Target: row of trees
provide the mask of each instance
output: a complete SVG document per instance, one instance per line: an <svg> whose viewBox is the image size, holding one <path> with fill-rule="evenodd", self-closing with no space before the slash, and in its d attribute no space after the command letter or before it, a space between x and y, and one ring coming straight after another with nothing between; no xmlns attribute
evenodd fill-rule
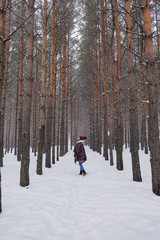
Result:
<svg viewBox="0 0 160 240"><path fill-rule="evenodd" d="M90 130L90 147L94 150L100 153L103 145L103 154L106 160L110 160L110 165L114 165L113 152L114 147L116 151L116 166L118 170L123 170L123 146L130 147L132 162L133 181L142 181L139 157L139 147L147 153L149 148L150 154L152 177L152 187L153 191L156 195L160 195L160 165L159 142L159 127L158 118L160 69L159 48L159 31L160 5L158 1L140 0L134 1L129 0L123 1L114 0L88 1L84 1L84 15L85 21L81 28L83 37L80 48L79 84L81 85L81 100L80 105L84 103L84 108L88 105L88 115ZM84 100L84 92L89 95Z"/></svg>
<svg viewBox="0 0 160 240"><path fill-rule="evenodd" d="M3 22L0 22L1 38L0 36L1 46L1 70L0 86L1 94L0 118L1 122L0 143L0 166L3 167L3 159L4 153L14 149L18 161L21 161L20 182L21 187L29 185L29 176L30 146L37 157L37 174L42 174L42 163L43 153L46 152L45 166L50 168L52 164L59 160L59 156L63 156L68 150L68 135L71 135L70 144L73 145L73 138L77 138L76 134L75 126L73 126L72 115L76 118L78 113L74 111L73 87L74 89L73 70L75 60L74 53L74 45L76 40L72 37L72 33L74 26L74 18L77 13L73 10L75 6L75 1L61 1L55 0L51 1L45 0L43 3L38 1L32 0L25 1L13 0L1 1L0 10L1 15L0 20L3 18Z"/></svg>
<svg viewBox="0 0 160 240"><path fill-rule="evenodd" d="M158 1L152 0L133 1L129 0L122 1L116 0L85 0L81 1L71 0L67 1L51 0L38 1L34 0L23 1L15 0L0 0L0 127L0 166L3 166L4 148L7 153L12 149L21 163L20 186L27 186L29 182L30 146L37 157L37 167L36 172L41 175L43 171L42 167L43 153L46 153L45 166L49 167L68 151L68 141L71 147L76 141L78 134L84 134L88 136L88 143L93 150L103 154L106 160L110 160L110 165L114 165L113 150L116 149L116 165L118 170L123 170L123 146L130 147L132 159L133 175L133 181L142 181L138 151L139 142L147 154L150 149L152 176L152 189L155 194L160 195L160 166L158 108L160 70L159 49L159 16L160 5Z"/></svg>

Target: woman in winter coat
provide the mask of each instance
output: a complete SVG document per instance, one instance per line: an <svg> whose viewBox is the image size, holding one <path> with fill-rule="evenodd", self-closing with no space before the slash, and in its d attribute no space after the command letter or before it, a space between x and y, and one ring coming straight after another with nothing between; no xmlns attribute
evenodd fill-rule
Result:
<svg viewBox="0 0 160 240"><path fill-rule="evenodd" d="M88 138L86 137L80 136L78 139L78 141L75 146L74 149L74 156L75 160L74 158L75 164L78 161L80 167L80 171L79 175L84 175L82 176L86 175L86 173L82 164L83 164L83 161L84 163L87 159L84 146L85 140L86 139Z"/></svg>

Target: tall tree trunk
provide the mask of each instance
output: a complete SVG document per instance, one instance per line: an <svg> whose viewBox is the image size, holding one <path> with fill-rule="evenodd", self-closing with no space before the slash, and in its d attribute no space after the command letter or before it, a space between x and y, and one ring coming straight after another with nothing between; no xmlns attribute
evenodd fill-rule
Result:
<svg viewBox="0 0 160 240"><path fill-rule="evenodd" d="M8 131L7 132L7 153L9 153L11 144L11 122L12 116L11 118L12 112L12 93L9 97L9 99L8 104L9 102L8 106L7 121L7 127Z"/></svg>
<svg viewBox="0 0 160 240"><path fill-rule="evenodd" d="M3 114L2 121L2 145L3 143L4 129L5 113L6 94L7 90L8 71L9 63L9 57L10 53L9 51L10 45L10 41L8 40L5 44L5 62L4 75L4 79L2 93L2 110ZM7 26L7 28L5 34L5 38L8 38L10 34L11 22L11 4L12 4L11 0L9 0L9 8L8 19L6 15L5 17L5 26ZM7 23L9 24L6 24Z"/></svg>
<svg viewBox="0 0 160 240"><path fill-rule="evenodd" d="M5 0L0 0L0 113L1 117L0 134L0 167L4 166L3 165L3 128L3 122L4 114L2 108L2 90L4 82L4 77L5 59L5 48L4 35L4 31L5 13L6 13L5 6Z"/></svg>
<svg viewBox="0 0 160 240"><path fill-rule="evenodd" d="M92 121L91 123L92 129L91 127L92 140L93 140L91 145L92 147L90 148L94 151L96 150L95 147L96 143L95 138L96 138L95 123L95 80L94 82L95 75L95 66L94 51L94 47L92 50L92 54L93 56L91 69L94 69L92 72L91 79L91 89L90 96L91 94L90 101L91 109L92 109L91 113L91 117Z"/></svg>
<svg viewBox="0 0 160 240"><path fill-rule="evenodd" d="M155 194L159 196L160 196L160 162L159 137L158 118L158 114L157 93L157 83L155 73L154 53L153 48L152 32L151 27L151 20L150 5L150 1L148 0L142 0L143 8L142 6L143 20L143 29L145 36L145 48L146 68L146 72L149 84L149 140L150 154L151 158L150 158L152 174L152 189Z"/></svg>
<svg viewBox="0 0 160 240"><path fill-rule="evenodd" d="M54 58L55 62L55 67L54 76L55 74L54 79L55 77L54 84L54 97L53 102L54 100L53 107L53 124L52 139L52 164L55 164L56 158L55 160L56 154L55 154L56 138L56 112L57 96L56 97L57 89L57 84L56 80L57 70L57 51L56 49ZM55 33L53 34L57 35L56 19L56 12L55 14ZM55 41L56 45L55 47L57 48L57 41L56 43ZM56 39L55 40L56 42Z"/></svg>
<svg viewBox="0 0 160 240"><path fill-rule="evenodd" d="M23 67L24 51L23 34L23 26L21 26L20 31L20 69L19 86L19 97L18 114L18 149L17 160L20 161L21 161L22 155L22 126L23 108ZM24 16L24 2L25 1L21 0L21 24L22 24Z"/></svg>
<svg viewBox="0 0 160 240"><path fill-rule="evenodd" d="M145 153L148 154L148 146L147 137L146 122L147 122L146 119L146 111L147 109L146 104L147 106L146 101L147 103L146 94L146 86L144 76L144 72L142 62L140 59L140 64L141 70L140 68L141 82L143 83L142 86L142 112L141 129L141 149L145 148Z"/></svg>
<svg viewBox="0 0 160 240"><path fill-rule="evenodd" d="M52 118L53 110L53 105L54 87L55 80L56 74L55 76L56 62L56 16L55 14L56 0L53 1L52 12L52 35L51 54L51 59L50 78L50 92L48 102L48 107L47 126L47 137L46 156L46 161L45 166L49 168L51 167L51 148L52 124L53 116Z"/></svg>
<svg viewBox="0 0 160 240"><path fill-rule="evenodd" d="M148 154L148 149L147 132L146 126L147 120L147 95L148 95L146 90L147 90L146 84L145 84L144 67L142 58L144 53L143 40L143 32L141 27L140 29L141 36L140 39L139 50L141 58L140 59L140 78L142 85L141 89L142 103L142 111L141 128L141 149L145 148L145 153ZM142 22L141 11L139 15L140 21L140 25L142 25Z"/></svg>
<svg viewBox="0 0 160 240"><path fill-rule="evenodd" d="M60 135L59 137L60 133L60 105L61 91L61 73L60 76L59 88L58 97L58 109L57 116L58 120L57 131L57 158L56 156L58 162L59 160L59 143Z"/></svg>
<svg viewBox="0 0 160 240"><path fill-rule="evenodd" d="M78 104L78 100L74 95L73 104L73 120L74 124L73 129L73 143L75 144L77 140L78 137L77 132L77 110L78 106L77 108Z"/></svg>
<svg viewBox="0 0 160 240"><path fill-rule="evenodd" d="M14 150L14 155L17 155L17 124L18 120L17 122L18 118L17 120L18 116L18 94L19 80L19 62L18 65L18 69L17 84L16 93L15 97L16 101L16 104L15 109L16 107L15 112L15 134L14 143L15 141Z"/></svg>
<svg viewBox="0 0 160 240"><path fill-rule="evenodd" d="M98 52L97 54L98 48L97 43L97 39L96 37L95 46L96 44L95 49L95 65L96 63L95 69L96 73L95 71L95 128L96 126L95 131L96 129L95 135L95 139L96 151L99 152L100 152L99 145L99 140L100 142L99 135L99 108L98 103L99 99L98 88Z"/></svg>
<svg viewBox="0 0 160 240"><path fill-rule="evenodd" d="M131 0L126 0L125 2L126 16L127 36L127 53L128 73L129 88L130 96L130 142L130 148L132 160L132 166L133 180L138 182L142 181L141 174L139 157L138 148L138 142L139 144L138 137L138 126L137 107L137 92L135 74L135 70L133 58L133 55L131 51L132 49L132 43L131 24Z"/></svg>
<svg viewBox="0 0 160 240"><path fill-rule="evenodd" d="M37 134L37 128L39 131L39 129L36 123L37 115L38 115L37 112L37 108L40 104L40 100L38 103L37 99L39 96L39 98L41 97L39 93L42 91L40 89L38 92L38 85L41 85L39 84L38 83L38 62L37 51L36 49L35 66L35 76L33 84L33 88L32 105L32 141L31 143L32 151L34 154L34 156L36 156L37 148L37 141L38 143ZM37 48L37 41L35 41L35 45Z"/></svg>
<svg viewBox="0 0 160 240"><path fill-rule="evenodd" d="M63 156L65 153L64 144L65 146L65 107L66 89L66 0L63 0L63 52L62 69L62 101L61 118L61 122L60 145L60 156Z"/></svg>
<svg viewBox="0 0 160 240"><path fill-rule="evenodd" d="M38 75L39 71L39 64L40 52L38 49L38 42L37 39L35 43L36 47L36 51L35 66L35 77L33 85L33 97L32 104L33 108L32 113L32 124L33 134L32 151L34 154L35 157L38 150L37 151L38 146L39 133L40 125L40 116L41 108L40 110L41 101L41 97L39 93L41 92L41 83L40 79Z"/></svg>
<svg viewBox="0 0 160 240"><path fill-rule="evenodd" d="M42 167L43 151L44 147L45 133L45 118L46 98L46 60L47 52L46 54L47 42L47 0L44 0L44 12L43 31L43 38L42 57L42 71L41 90L41 113L40 118L41 116L41 121L40 123L41 125L39 129L39 133L38 150L37 169L37 174L42 175L43 172Z"/></svg>
<svg viewBox="0 0 160 240"><path fill-rule="evenodd" d="M76 121L75 134L75 139L77 142L79 131L79 121L77 120L79 120L80 106L80 93L78 93L78 94L77 98L78 96L77 103L76 111L76 115L75 118L76 116L76 120L75 123Z"/></svg>
<svg viewBox="0 0 160 240"><path fill-rule="evenodd" d="M101 93L103 88L103 84L102 81L98 81L98 85L97 86L99 90L99 102L98 100L99 116L100 116L99 123L99 131L100 129L99 134L99 152L101 155L102 151L102 141L103 125L102 118L101 118L103 114L103 103L102 105L103 101L103 97L102 94L100 94ZM98 76L100 80L102 78L101 63L100 65L101 61L101 55L99 54L98 59L99 63ZM98 49L99 53L101 51L101 36L99 32L98 40L99 44Z"/></svg>
<svg viewBox="0 0 160 240"><path fill-rule="evenodd" d="M70 67L70 60L69 58L70 56L69 52L70 54L69 41L69 35L68 33L67 49L67 74L66 79L67 77L66 90L66 105L65 109L66 107L65 116L65 153L69 152L68 151L68 106L69 98L68 100L69 96L69 86L70 74L70 70L69 65Z"/></svg>
<svg viewBox="0 0 160 240"><path fill-rule="evenodd" d="M70 106L70 150L72 150L73 142L73 100L72 85L72 73L73 69L72 64L72 59L71 61L71 75L69 83L69 96L70 102L69 100Z"/></svg>
<svg viewBox="0 0 160 240"><path fill-rule="evenodd" d="M57 125L57 148L56 150L57 154L56 158L58 162L59 161L59 157L60 153L59 149L60 147L60 126L61 118L60 120L61 116L61 102L62 90L61 86L62 82L62 48L61 50L62 46L62 43L60 43L60 49L59 51L60 57L59 72L60 70L59 75L59 81L58 85L59 83L58 87L59 91L58 89L58 104L57 109L58 107L57 116L57 120L58 118Z"/></svg>
<svg viewBox="0 0 160 240"><path fill-rule="evenodd" d="M54 98L53 113L53 129L52 136L53 134L52 145L52 164L55 164L55 153L56 137L56 94L57 90L56 85L56 74L55 72L55 76L54 89Z"/></svg>
<svg viewBox="0 0 160 240"><path fill-rule="evenodd" d="M107 84L106 67L106 54L105 37L105 30L104 13L104 2L105 1L101 0L101 33L101 37L102 55L102 75L104 90L104 122L103 131L104 131L103 135L104 147L104 151L103 155L105 158L105 160L108 160L108 139L107 122L107 89Z"/></svg>
<svg viewBox="0 0 160 240"><path fill-rule="evenodd" d="M34 8L35 0L29 0L28 3L28 14L29 18L28 27L28 32L27 53L27 68L26 85L24 101L25 105L24 109L25 109L23 116L23 136L22 140L23 144L22 151L22 159L21 163L20 180L20 185L23 186L28 186L29 184L29 172L30 152L30 123L31 109L32 95L33 75L33 59L34 39Z"/></svg>
<svg viewBox="0 0 160 240"><path fill-rule="evenodd" d="M106 20L106 32L107 54L106 53L107 61L107 68L106 66L107 74L108 78L107 79L108 84L107 99L107 110L108 128L108 133L107 131L108 139L108 145L110 152L110 166L112 166L114 165L113 158L113 154L112 133L112 115L111 106L112 108L111 100L112 94L111 96L112 81L109 81L109 77L110 61L110 48L112 51L112 47L114 38L112 35L114 34L114 29L111 31L113 31L111 36L111 40L109 41L108 23L107 21L108 21L107 11L106 9L107 5L106 0L105 0L105 4ZM110 41L110 45L109 43Z"/></svg>
<svg viewBox="0 0 160 240"><path fill-rule="evenodd" d="M116 67L116 72L115 70L116 75L115 77L116 83L114 87L115 94L116 98L115 97L116 105L116 126L115 133L116 137L115 141L117 160L117 169L119 170L123 170L123 158L122 154L123 150L123 131L122 112L122 84L120 78L121 80L121 42L119 26L118 13L118 9L117 0L113 0L114 2L113 6L114 14L115 25L116 29L117 47L117 60L115 61Z"/></svg>

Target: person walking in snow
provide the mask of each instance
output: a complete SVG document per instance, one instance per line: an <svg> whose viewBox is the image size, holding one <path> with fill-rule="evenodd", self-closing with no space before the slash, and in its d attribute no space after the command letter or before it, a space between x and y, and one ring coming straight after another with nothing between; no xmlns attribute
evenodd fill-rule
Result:
<svg viewBox="0 0 160 240"><path fill-rule="evenodd" d="M84 169L83 165L82 165L87 159L84 146L85 140L86 139L88 138L84 136L80 136L78 139L78 141L75 146L74 149L74 159L75 163L78 161L80 167L80 171L79 175L84 175L82 176L86 175L86 171Z"/></svg>

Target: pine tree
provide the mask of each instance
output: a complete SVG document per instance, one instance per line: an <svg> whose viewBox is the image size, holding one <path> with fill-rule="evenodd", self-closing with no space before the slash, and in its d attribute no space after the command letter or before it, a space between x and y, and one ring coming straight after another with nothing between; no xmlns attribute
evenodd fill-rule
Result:
<svg viewBox="0 0 160 240"><path fill-rule="evenodd" d="M135 72L135 68L133 58L133 53L131 52L132 46L131 19L131 2L130 0L126 0L125 2L126 18L126 22L127 28L126 26L127 32L127 53L128 73L129 88L130 106L130 137L131 139L130 148L132 159L132 164L133 180L136 181L142 181L140 169L139 155L138 150L138 124L137 113L137 102L136 85Z"/></svg>
<svg viewBox="0 0 160 240"><path fill-rule="evenodd" d="M34 8L35 0L29 0L28 5L28 14L29 18L28 27L28 32L27 53L27 72L26 87L25 91L24 100L25 105L23 109L24 110L23 117L23 132L22 143L23 141L22 154L21 166L20 177L20 185L24 187L29 185L29 172L30 152L30 123L31 109L32 95L33 75L33 59L34 39Z"/></svg>
<svg viewBox="0 0 160 240"><path fill-rule="evenodd" d="M6 4L4 0L0 0L0 60L1 58L0 63L0 123L1 121L0 128L0 167L4 166L3 165L3 120L4 114L2 110L2 98L1 100L3 86L4 84L4 77L5 59L5 44L4 37L5 31L4 27L5 23L5 12L6 14L5 8L5 4Z"/></svg>
<svg viewBox="0 0 160 240"><path fill-rule="evenodd" d="M157 87L157 83L155 75L155 67L154 56L153 43L151 25L151 18L150 1L148 0L143 0L142 3L143 25L143 29L145 36L144 45L145 43L145 49L146 69L146 73L149 85L149 138L150 158L152 174L152 189L155 194L160 196L160 163L159 142L159 138L158 117L158 108Z"/></svg>
<svg viewBox="0 0 160 240"><path fill-rule="evenodd" d="M42 71L41 90L41 119L40 123L41 125L39 131L39 135L38 150L37 169L37 174L41 175L43 171L42 170L42 162L44 145L45 137L45 121L46 95L46 57L47 39L47 0L45 0L44 3L44 13L43 32L43 40L42 59Z"/></svg>

